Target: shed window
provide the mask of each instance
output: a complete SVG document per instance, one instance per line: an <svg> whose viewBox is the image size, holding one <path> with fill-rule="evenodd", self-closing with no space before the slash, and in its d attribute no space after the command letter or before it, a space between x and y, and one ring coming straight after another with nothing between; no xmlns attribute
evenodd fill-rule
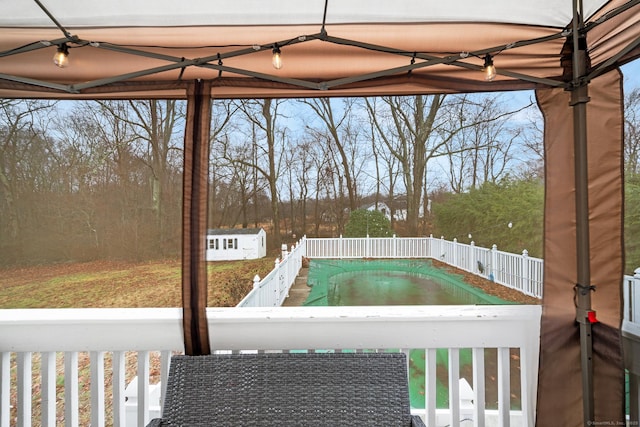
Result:
<svg viewBox="0 0 640 427"><path fill-rule="evenodd" d="M237 249L237 239L230 238L225 242L226 244L226 249Z"/></svg>
<svg viewBox="0 0 640 427"><path fill-rule="evenodd" d="M219 239L215 238L216 239L208 239L208 249L213 249L218 250L219 248Z"/></svg>
<svg viewBox="0 0 640 427"><path fill-rule="evenodd" d="M223 239L224 250L225 249L237 249L238 247L238 239L236 238L230 238L226 239Z"/></svg>

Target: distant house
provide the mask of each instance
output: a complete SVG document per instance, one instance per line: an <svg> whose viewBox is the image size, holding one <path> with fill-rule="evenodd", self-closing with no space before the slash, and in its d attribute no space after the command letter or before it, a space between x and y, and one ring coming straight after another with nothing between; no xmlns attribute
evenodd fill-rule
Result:
<svg viewBox="0 0 640 427"><path fill-rule="evenodd" d="M261 228L247 228L245 229L210 229L207 231L206 244L206 261L212 261L254 259L261 258L266 256L266 232Z"/></svg>
<svg viewBox="0 0 640 427"><path fill-rule="evenodd" d="M364 206L361 208L371 211L377 210L384 214L387 219L391 220L391 210L388 205L384 202L378 202L377 205L373 203ZM407 221L407 209L405 208L395 209L394 218L395 221ZM396 199L396 205L400 206L406 206L406 199ZM419 207L419 218L424 217L424 209L422 203ZM431 200L428 200L428 206L427 208L430 213L431 204Z"/></svg>
<svg viewBox="0 0 640 427"><path fill-rule="evenodd" d="M368 211L376 211L376 210L382 213L387 219L391 220L391 211L387 204L383 202L378 202L377 204L375 203L368 204L361 207L361 209L364 209Z"/></svg>
<svg viewBox="0 0 640 427"><path fill-rule="evenodd" d="M380 212L389 220L391 220L391 210L388 205L384 202L378 202L378 204L374 203L366 205L361 209L365 209L369 211L374 211L376 210ZM406 220L406 209L399 209L395 211L394 220L398 221L402 221Z"/></svg>

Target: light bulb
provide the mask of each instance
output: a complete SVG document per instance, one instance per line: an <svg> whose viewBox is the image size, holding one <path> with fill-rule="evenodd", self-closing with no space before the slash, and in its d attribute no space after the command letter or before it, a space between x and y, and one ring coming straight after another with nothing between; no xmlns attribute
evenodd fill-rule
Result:
<svg viewBox="0 0 640 427"><path fill-rule="evenodd" d="M274 68L278 70L282 68L283 63L282 62L281 52L278 46L276 45L273 50L272 63Z"/></svg>
<svg viewBox="0 0 640 427"><path fill-rule="evenodd" d="M68 50L68 46L64 43L57 47L58 48L56 52L53 57L53 61L55 65L61 68L68 66L68 57L69 53Z"/></svg>
<svg viewBox="0 0 640 427"><path fill-rule="evenodd" d="M490 54L487 53L484 59L484 64L485 80L490 81L492 81L496 76L496 69L493 63L493 60Z"/></svg>

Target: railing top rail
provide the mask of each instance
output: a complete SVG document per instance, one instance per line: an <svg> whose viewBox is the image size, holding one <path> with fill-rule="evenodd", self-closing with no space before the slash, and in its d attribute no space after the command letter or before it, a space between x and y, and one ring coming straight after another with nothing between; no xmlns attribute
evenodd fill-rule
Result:
<svg viewBox="0 0 640 427"><path fill-rule="evenodd" d="M182 308L71 308L69 309L4 309L0 311L0 351L100 351L157 350L170 350L183 349Z"/></svg>
<svg viewBox="0 0 640 427"><path fill-rule="evenodd" d="M540 306L401 306L343 307L207 308L211 344L213 348L230 350L253 349L330 348L376 348L517 347L528 343L539 334ZM179 350L183 348L182 329L182 311L177 308L134 308L130 309L88 309L0 310L0 351L72 351ZM478 331L491 324L492 336ZM287 334L273 333L286 327ZM467 332L459 336L461 324ZM429 333L425 333L425 323L429 323Z"/></svg>

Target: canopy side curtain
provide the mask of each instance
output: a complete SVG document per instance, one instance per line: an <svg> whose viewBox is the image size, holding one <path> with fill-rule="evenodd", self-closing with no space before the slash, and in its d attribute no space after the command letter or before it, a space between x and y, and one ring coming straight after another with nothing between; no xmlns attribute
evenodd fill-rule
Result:
<svg viewBox="0 0 640 427"><path fill-rule="evenodd" d="M559 89L542 89L535 93L545 121L545 184L544 257L545 261L543 306L537 408L537 426L584 426L590 421L624 425L624 372L620 329L621 323L621 287L623 271L623 108L622 79L619 71L615 70L593 80L589 86L590 99L586 106L588 172L589 240L591 283L596 288L591 293L591 301L599 322L592 325L593 354L593 396L594 420L583 419L583 387L581 375L581 351L579 327L577 323L574 286L577 282L576 216L573 111L570 92Z"/></svg>
<svg viewBox="0 0 640 427"><path fill-rule="evenodd" d="M207 222L208 169L211 103L211 88L209 82L197 81L189 85L187 96L187 114L185 128L184 153L183 198L182 277L183 325L185 351L186 355L203 355L210 354L210 347L206 314L207 300L207 275L205 259L205 241Z"/></svg>

